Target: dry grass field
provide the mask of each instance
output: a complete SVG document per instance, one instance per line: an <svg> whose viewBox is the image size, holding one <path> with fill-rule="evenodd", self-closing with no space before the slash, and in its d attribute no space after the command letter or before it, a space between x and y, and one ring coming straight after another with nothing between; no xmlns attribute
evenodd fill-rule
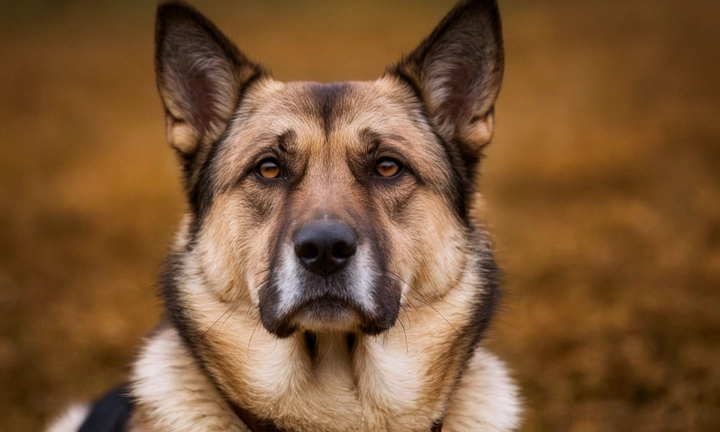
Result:
<svg viewBox="0 0 720 432"><path fill-rule="evenodd" d="M497 134L484 163L483 187L500 262L506 273L506 297L488 342L512 367L526 401L525 431L720 431L720 2L709 0L502 0L508 70L498 106ZM154 84L152 56L154 5L152 1L32 0L3 5L0 20L0 431L36 431L70 400L92 398L122 379L136 347L161 314L154 283L165 249L184 209L176 163L164 140L162 112ZM421 39L451 6L454 0L288 0L198 1L194 3L215 20L252 57L271 67L278 79L324 81L373 78Z"/></svg>

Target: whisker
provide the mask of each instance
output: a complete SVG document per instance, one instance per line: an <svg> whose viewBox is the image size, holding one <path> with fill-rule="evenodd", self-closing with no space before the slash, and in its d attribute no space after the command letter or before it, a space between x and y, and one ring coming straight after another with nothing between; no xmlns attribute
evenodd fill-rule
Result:
<svg viewBox="0 0 720 432"><path fill-rule="evenodd" d="M203 337L205 337L208 333L225 315L229 313L232 314L231 310L232 311L234 311L239 305L237 306L232 306L230 307L221 314L209 328L203 333Z"/></svg>
<svg viewBox="0 0 720 432"><path fill-rule="evenodd" d="M414 287L401 278L396 274L392 272L388 271L388 274L394 277L398 280L406 284L410 288L409 292L413 294L415 298L422 302L422 303L430 308L439 316L455 331L457 335L461 334L453 324L449 322L446 317L439 312L435 307L422 297L422 296L415 287Z"/></svg>
<svg viewBox="0 0 720 432"><path fill-rule="evenodd" d="M279 339L275 338L275 345L273 349L269 354L270 354L274 353L277 348L278 344L278 340Z"/></svg>
<svg viewBox="0 0 720 432"><path fill-rule="evenodd" d="M403 309L403 311L405 314L406 318L408 322L408 329L412 329L412 322L411 324L410 316L407 310L408 309Z"/></svg>
<svg viewBox="0 0 720 432"><path fill-rule="evenodd" d="M244 327L247 322L248 318L250 314L253 309L252 307L248 307L246 312L245 317L243 321L243 325Z"/></svg>
<svg viewBox="0 0 720 432"><path fill-rule="evenodd" d="M400 281L406 285L411 289L416 291L413 286L408 283L396 274L392 272L388 271L389 276L391 276L396 279ZM416 305L415 305L411 303L407 303L421 316L423 316L420 312ZM406 313L407 315L407 311L405 311Z"/></svg>
<svg viewBox="0 0 720 432"><path fill-rule="evenodd" d="M249 356L249 352L251 343L253 339L255 333L257 329L261 322L258 318L258 320L254 328L250 338L248 342L246 354Z"/></svg>
<svg viewBox="0 0 720 432"><path fill-rule="evenodd" d="M396 279L402 282L408 286L409 287L411 287L411 285L397 274L388 270L387 273Z"/></svg>
<svg viewBox="0 0 720 432"><path fill-rule="evenodd" d="M257 310L253 307L248 307L243 323L243 327L247 322L247 320L251 312L255 312L253 311ZM268 282L268 278L264 278L258 285L260 288Z"/></svg>
<svg viewBox="0 0 720 432"><path fill-rule="evenodd" d="M237 304L227 316L220 326L217 331L219 333L222 329L224 325L230 318L237 309L239 308L240 304Z"/></svg>
<svg viewBox="0 0 720 432"><path fill-rule="evenodd" d="M270 271L270 269L269 267L256 273L251 276L254 277L259 275L263 273L266 273Z"/></svg>
<svg viewBox="0 0 720 432"><path fill-rule="evenodd" d="M419 295L419 293L415 292L415 297L419 300L434 311L439 316L458 334L456 335L461 335L461 334L444 316L433 306Z"/></svg>
<svg viewBox="0 0 720 432"><path fill-rule="evenodd" d="M404 325L402 322L402 320L398 319L398 322L400 325L402 327L405 339L406 350L406 354L409 354L409 348L408 344L407 333Z"/></svg>

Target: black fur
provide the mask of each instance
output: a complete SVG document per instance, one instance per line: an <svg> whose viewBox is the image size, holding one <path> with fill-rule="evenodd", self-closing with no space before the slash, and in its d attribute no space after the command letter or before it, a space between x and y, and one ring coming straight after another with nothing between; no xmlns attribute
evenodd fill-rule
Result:
<svg viewBox="0 0 720 432"><path fill-rule="evenodd" d="M348 96L350 87L347 83L331 83L329 84L321 84L313 85L310 89L314 104L319 117L323 125L326 140L329 140L329 136L337 119L343 115L344 111L342 104L343 98Z"/></svg>
<svg viewBox="0 0 720 432"><path fill-rule="evenodd" d="M112 390L106 394L92 405L90 412L83 423L78 430L78 432L121 432L125 431L134 409L135 404L124 387L120 387Z"/></svg>

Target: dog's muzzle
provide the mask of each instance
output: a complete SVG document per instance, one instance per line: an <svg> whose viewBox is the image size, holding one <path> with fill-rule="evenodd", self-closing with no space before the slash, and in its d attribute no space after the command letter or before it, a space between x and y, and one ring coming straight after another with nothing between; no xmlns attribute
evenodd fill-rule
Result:
<svg viewBox="0 0 720 432"><path fill-rule="evenodd" d="M339 219L326 218L311 220L302 226L283 242L281 238L273 261L267 283L259 292L261 322L268 331L280 337L290 336L299 328L312 331L341 331L350 332L361 331L368 334L377 334L390 328L394 323L399 309L399 292L382 272L377 246L367 240L363 242L349 225ZM387 292L398 293L386 296Z"/></svg>

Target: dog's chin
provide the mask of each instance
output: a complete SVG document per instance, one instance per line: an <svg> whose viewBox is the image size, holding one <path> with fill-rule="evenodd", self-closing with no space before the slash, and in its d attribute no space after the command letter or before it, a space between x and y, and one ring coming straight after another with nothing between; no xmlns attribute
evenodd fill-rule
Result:
<svg viewBox="0 0 720 432"><path fill-rule="evenodd" d="M292 320L295 326L300 329L316 332L348 332L355 331L359 328L361 319L358 313L346 302L338 299L328 298L323 298L314 301L299 310L294 316Z"/></svg>
<svg viewBox="0 0 720 432"><path fill-rule="evenodd" d="M269 332L281 338L289 337L299 331L308 331L316 333L360 333L370 335L376 335L389 329L393 325L385 320L373 319L360 311L357 307L344 300L332 297L323 297L312 301L295 308L292 312L269 323L262 322Z"/></svg>
<svg viewBox="0 0 720 432"><path fill-rule="evenodd" d="M268 330L279 337L288 337L298 331L325 332L354 332L360 329L362 320L360 314L348 302L336 298L326 297L311 301L296 308L292 312L278 319Z"/></svg>

